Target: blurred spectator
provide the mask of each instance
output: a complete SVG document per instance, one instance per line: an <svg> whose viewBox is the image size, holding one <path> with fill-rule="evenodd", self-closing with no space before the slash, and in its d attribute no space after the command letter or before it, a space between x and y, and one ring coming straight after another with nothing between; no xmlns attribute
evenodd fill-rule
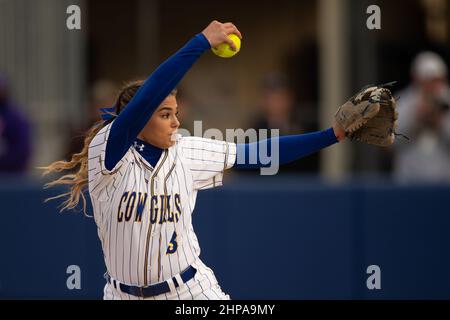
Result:
<svg viewBox="0 0 450 320"><path fill-rule="evenodd" d="M71 139L67 149L65 158L69 160L72 154L80 152L83 146L84 141L83 141L85 132L91 128L94 123L100 120L100 108L111 107L114 105L117 97L118 89L114 82L107 80L99 80L94 83L92 91L90 96L88 120L82 128L72 128L69 134Z"/></svg>
<svg viewBox="0 0 450 320"><path fill-rule="evenodd" d="M263 81L260 108L262 112L262 116L252 127L256 129L280 129L280 135L297 134L301 133L302 129L299 124L300 122L295 112L295 107L294 97L284 78L278 75L270 75Z"/></svg>
<svg viewBox="0 0 450 320"><path fill-rule="evenodd" d="M32 153L31 130L29 122L18 110L18 107L12 100L10 96L10 89L9 82L6 76L0 73L0 172L20 173L26 171Z"/></svg>
<svg viewBox="0 0 450 320"><path fill-rule="evenodd" d="M271 74L263 80L261 88L261 99L259 105L261 112L261 117L252 124L251 128L257 129L279 129L279 135L291 135L304 133L311 128L303 128L301 123L306 123L311 119L302 119L299 107L295 100L294 94L291 89L286 80L283 76L276 74ZM284 165L280 169L279 173L296 171L297 172L316 172L318 169L318 154L313 154L298 161ZM266 136L270 137L270 130Z"/></svg>
<svg viewBox="0 0 450 320"><path fill-rule="evenodd" d="M407 142L402 141L396 144L394 168L394 174L397 179L404 182L419 181L435 182L450 181L450 134L449 89L447 81L447 66L440 56L432 52L422 52L414 60L411 68L412 84L403 91L397 94L400 98L398 103L399 121L398 132L407 135L411 140Z"/></svg>

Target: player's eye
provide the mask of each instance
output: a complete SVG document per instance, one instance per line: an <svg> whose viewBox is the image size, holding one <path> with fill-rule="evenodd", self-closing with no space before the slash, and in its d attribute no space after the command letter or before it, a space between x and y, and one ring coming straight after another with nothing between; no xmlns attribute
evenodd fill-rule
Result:
<svg viewBox="0 0 450 320"><path fill-rule="evenodd" d="M162 118L167 119L169 118L170 114L166 113L168 114L164 114L163 113Z"/></svg>

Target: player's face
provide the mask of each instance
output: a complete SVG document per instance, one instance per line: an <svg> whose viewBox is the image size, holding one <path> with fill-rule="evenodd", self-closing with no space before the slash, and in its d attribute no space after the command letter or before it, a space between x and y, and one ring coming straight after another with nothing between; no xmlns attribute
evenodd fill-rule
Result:
<svg viewBox="0 0 450 320"><path fill-rule="evenodd" d="M175 96L168 96L160 105L139 135L139 138L154 146L164 149L171 147L175 142L172 136L177 130L180 125L180 123L177 118L178 110L177 102Z"/></svg>

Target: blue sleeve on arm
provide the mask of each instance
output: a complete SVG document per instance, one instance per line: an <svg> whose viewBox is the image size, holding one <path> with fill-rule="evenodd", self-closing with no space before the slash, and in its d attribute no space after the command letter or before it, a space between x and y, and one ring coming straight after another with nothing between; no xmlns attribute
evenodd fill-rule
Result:
<svg viewBox="0 0 450 320"><path fill-rule="evenodd" d="M298 135L283 136L278 138L279 140L279 164L282 165L294 161L318 151L335 143L338 141L332 128L321 131ZM232 168L241 169L251 169L264 167L268 167L270 163L265 164L261 163L259 155L259 150L262 145L266 146L271 158L275 157L271 153L271 145L274 138L266 140L260 141L248 144L237 144L237 154L236 163ZM256 152L257 158L256 163L250 163L250 152ZM245 163L239 163L239 159L243 159Z"/></svg>
<svg viewBox="0 0 450 320"><path fill-rule="evenodd" d="M126 153L137 136L144 127L162 101L166 98L204 51L210 48L209 42L204 35L200 33L193 38L182 48L168 59L155 70L136 93L133 98L112 123L110 132L106 148L105 165L108 170L112 169Z"/></svg>

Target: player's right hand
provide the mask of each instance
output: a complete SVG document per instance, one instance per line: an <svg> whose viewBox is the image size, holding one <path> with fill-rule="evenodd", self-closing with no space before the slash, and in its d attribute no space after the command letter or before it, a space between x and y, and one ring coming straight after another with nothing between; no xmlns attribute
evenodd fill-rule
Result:
<svg viewBox="0 0 450 320"><path fill-rule="evenodd" d="M215 20L214 19L202 32L207 39L212 47L215 48L224 42L229 44L233 51L236 51L236 47L234 43L228 36L230 34L236 34L242 40L242 36L240 32L232 22L225 23L221 23Z"/></svg>

